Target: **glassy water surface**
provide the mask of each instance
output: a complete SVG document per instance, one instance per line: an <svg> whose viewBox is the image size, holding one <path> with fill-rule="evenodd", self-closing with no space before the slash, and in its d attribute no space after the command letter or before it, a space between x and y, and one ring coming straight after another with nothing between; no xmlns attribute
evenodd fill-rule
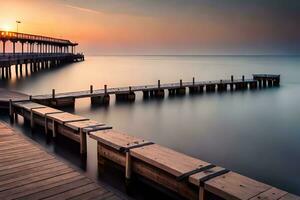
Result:
<svg viewBox="0 0 300 200"><path fill-rule="evenodd" d="M113 126L115 129L153 141L157 143L198 158L227 168L253 178L300 195L300 109L299 105L300 99L300 57L250 56L155 56L102 56L98 57L86 57L86 61L68 65L58 69L38 72L28 77L14 78L9 81L2 81L0 86L31 94L45 94L50 93L52 88L59 92L87 90L91 84L95 88L103 88L104 83L111 87L150 84L157 83L158 78L163 83L185 81L191 81L193 76L198 80L206 80L229 79L230 75L237 77L244 75L250 78L253 73L266 73L281 74L281 87L257 90L195 95L171 98L167 94L164 100L143 100L141 94L137 93L137 98L134 104L116 104L112 95L110 107L91 106L89 99L76 100L75 109L67 110ZM85 168L86 174L92 177L97 177L96 142L89 139L88 144L88 159ZM52 145L43 144L49 149L72 161L75 165L79 165L78 159L66 150L62 150ZM35 133L34 138L41 143L45 142ZM107 181L111 178L102 177Z"/></svg>

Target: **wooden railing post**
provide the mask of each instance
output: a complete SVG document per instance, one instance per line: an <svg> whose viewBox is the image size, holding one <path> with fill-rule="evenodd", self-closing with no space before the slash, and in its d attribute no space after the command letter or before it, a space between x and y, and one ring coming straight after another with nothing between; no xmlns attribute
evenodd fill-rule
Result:
<svg viewBox="0 0 300 200"><path fill-rule="evenodd" d="M106 95L107 93L107 85L104 85L104 91Z"/></svg>
<svg viewBox="0 0 300 200"><path fill-rule="evenodd" d="M55 89L52 89L52 99L55 99Z"/></svg>

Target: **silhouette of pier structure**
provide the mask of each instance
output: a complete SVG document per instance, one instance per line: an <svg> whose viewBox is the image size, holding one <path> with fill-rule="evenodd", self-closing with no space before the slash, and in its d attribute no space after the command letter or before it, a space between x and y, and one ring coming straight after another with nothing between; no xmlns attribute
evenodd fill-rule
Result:
<svg viewBox="0 0 300 200"><path fill-rule="evenodd" d="M76 46L78 46L78 43L72 42L70 40L53 38L44 36L13 32L0 31L0 40L2 44L2 51L0 54L0 74L2 79L8 79L12 77L12 70L13 66L16 76L22 76L24 72L27 76L30 73L36 72L42 69L45 69L55 67L65 63L70 63L84 60L84 55L76 52ZM8 47L9 43L11 45L10 52L8 52Z"/></svg>

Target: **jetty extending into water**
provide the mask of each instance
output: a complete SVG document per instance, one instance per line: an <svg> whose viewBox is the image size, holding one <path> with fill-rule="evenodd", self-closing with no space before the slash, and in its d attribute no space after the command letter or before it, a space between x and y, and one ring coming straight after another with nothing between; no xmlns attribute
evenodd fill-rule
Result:
<svg viewBox="0 0 300 200"><path fill-rule="evenodd" d="M159 79L156 85L151 85L133 86L114 88L109 88L105 84L103 89L95 89L91 84L89 90L84 91L61 93L56 93L55 89L53 89L51 94L31 96L31 99L36 102L46 105L59 107L68 106L75 106L75 100L81 98L91 98L91 104L98 104L107 105L110 101L110 95L115 95L117 101L127 101L131 102L135 101L135 92L142 92L144 98L164 98L166 89L170 96L186 94L187 87L191 94L197 94L205 92L224 92L228 90L232 91L254 89L265 87L280 86L280 75L260 74L254 74L252 79L246 79L243 75L241 79L234 79L233 75L229 80L205 81L195 81L194 77L191 82L184 82L181 80L177 83L168 83L162 84Z"/></svg>
<svg viewBox="0 0 300 200"><path fill-rule="evenodd" d="M5 124L0 121L0 199L4 200L17 199L27 200L48 199L74 199L101 199L112 200L123 199L102 186L99 185L92 180L86 177L79 171L59 160L49 153L44 150L36 144L15 131Z"/></svg>
<svg viewBox="0 0 300 200"><path fill-rule="evenodd" d="M13 102L11 97L8 101L9 114L12 121L19 115L23 117L31 127L40 126L44 128L47 135L55 138L59 133L79 143L81 155L85 155L87 150L86 145L86 137L88 136L97 141L98 145L98 165L100 174L103 166L108 163L114 163L120 166L124 171L124 176L128 181L135 177L140 177L149 181L153 184L173 192L186 199L222 199L245 200L251 199L298 200L300 197L279 189L244 176L224 168L181 153L146 140L112 129L112 127L77 115L70 114L43 104L32 102L37 100L30 96L26 101L20 99ZM202 85L206 92L214 91L216 89L221 90L222 86L226 85L235 89L241 89L252 88L272 86L279 86L280 80L280 75L254 75L252 80L247 80L244 79L236 81L205 82L205 84L199 82L185 83L163 85L149 86L140 88L119 90L113 90L116 95L122 94L131 95L131 92L140 91L153 93L155 97L158 91L168 89L180 95L185 93L186 88L189 88L190 92L200 92ZM90 94L85 94L81 97L94 97ZM95 95L104 95L100 92ZM107 94L111 94L107 88Z"/></svg>
<svg viewBox="0 0 300 200"><path fill-rule="evenodd" d="M44 36L13 32L0 31L0 40L2 43L2 53L0 53L0 77L4 79L12 78L12 68L14 65L16 76L22 76L24 72L27 76L29 72L32 73L44 69L60 66L61 64L75 62L84 60L84 55L76 52L76 47L79 43L74 43L69 40L53 38ZM11 43L12 47L12 52L8 52L6 51L8 43ZM16 47L20 44L20 48ZM21 50L17 52L17 49Z"/></svg>

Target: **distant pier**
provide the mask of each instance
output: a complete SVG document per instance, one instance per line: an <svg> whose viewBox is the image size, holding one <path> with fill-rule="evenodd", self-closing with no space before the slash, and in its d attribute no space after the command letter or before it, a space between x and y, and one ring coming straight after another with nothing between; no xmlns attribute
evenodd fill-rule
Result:
<svg viewBox="0 0 300 200"><path fill-rule="evenodd" d="M75 100L81 98L90 98L92 104L98 104L107 105L110 101L110 95L115 95L117 101L124 101L131 102L135 101L136 92L142 92L144 98L164 98L166 92L167 90L169 96L185 95L188 89L190 94L200 94L204 92L211 93L216 91L221 92L254 89L265 87L276 87L280 85L280 75L260 74L254 74L252 79L247 79L243 76L239 79L235 79L232 75L229 80L203 81L196 81L194 77L191 82L184 82L181 80L176 83L169 83L161 84L161 80L157 80L157 84L153 85L132 86L115 88L108 88L106 84L102 89L94 89L93 85L90 86L89 90L84 91L61 93L57 93L55 89L53 89L51 94L32 96L32 100L39 103L50 106L60 107L67 106L75 106Z"/></svg>
<svg viewBox="0 0 300 200"><path fill-rule="evenodd" d="M41 70L59 66L60 65L66 63L70 63L84 60L84 55L82 54L76 53L76 47L79 43L74 43L69 40L52 38L44 36L21 33L13 32L0 31L0 40L2 43L2 53L0 53L0 78L4 79L8 79L12 77L12 68L14 65L16 76L28 75L30 71L30 73L36 72ZM12 46L12 52L7 52L7 46L9 42ZM17 48L18 44L21 47Z"/></svg>

